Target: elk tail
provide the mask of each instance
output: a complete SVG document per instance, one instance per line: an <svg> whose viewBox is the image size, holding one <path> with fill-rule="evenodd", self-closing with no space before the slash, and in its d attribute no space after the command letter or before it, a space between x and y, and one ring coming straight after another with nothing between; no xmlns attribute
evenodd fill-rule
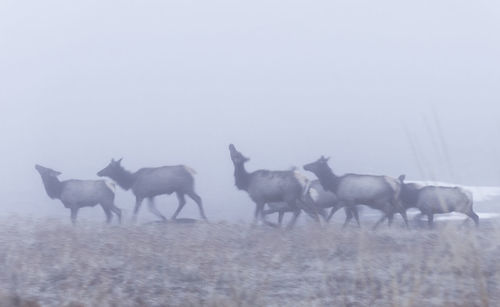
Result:
<svg viewBox="0 0 500 307"><path fill-rule="evenodd" d="M113 193L116 192L116 184L110 181L104 180L106 181L104 181L106 185Z"/></svg>
<svg viewBox="0 0 500 307"><path fill-rule="evenodd" d="M195 170L192 168L184 165L183 167L187 170L185 171L188 171L192 176L193 174L193 176L197 174L196 170Z"/></svg>
<svg viewBox="0 0 500 307"><path fill-rule="evenodd" d="M314 188L310 187L308 190L308 194L311 199L315 202L318 201L319 197L319 192Z"/></svg>

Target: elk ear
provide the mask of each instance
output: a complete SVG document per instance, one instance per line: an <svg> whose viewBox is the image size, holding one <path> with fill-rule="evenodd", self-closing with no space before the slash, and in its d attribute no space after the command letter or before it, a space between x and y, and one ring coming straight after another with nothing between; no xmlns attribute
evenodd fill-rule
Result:
<svg viewBox="0 0 500 307"><path fill-rule="evenodd" d="M400 175L398 178L400 181L402 183L405 181L406 177L406 175L404 174Z"/></svg>
<svg viewBox="0 0 500 307"><path fill-rule="evenodd" d="M121 158L117 161L116 162L120 165L123 159L124 158Z"/></svg>

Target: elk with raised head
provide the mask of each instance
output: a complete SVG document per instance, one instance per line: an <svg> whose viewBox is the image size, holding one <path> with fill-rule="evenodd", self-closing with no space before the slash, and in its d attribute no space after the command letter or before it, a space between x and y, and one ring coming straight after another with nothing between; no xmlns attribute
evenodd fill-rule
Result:
<svg viewBox="0 0 500 307"><path fill-rule="evenodd" d="M246 191L256 206L254 217L254 224L259 220L264 220L264 206L269 203L284 202L293 210L293 218L289 225L290 227L294 225L303 208L317 221L319 221L315 208L311 208L302 200L307 190L308 184L308 180L304 175L292 170L282 171L259 170L252 172L248 172L245 168L245 163L250 160L237 150L232 143L229 147L230 156L234 166L235 185L240 190Z"/></svg>
<svg viewBox="0 0 500 307"><path fill-rule="evenodd" d="M111 223L112 213L116 213L121 223L121 211L114 203L115 194L114 189L114 184L101 180L74 180L60 181L58 177L62 173L39 165L35 165L35 169L40 173L47 195L52 199L58 199L63 203L65 207L71 210L71 221L75 224L77 218L78 210L83 207L92 207L100 204L106 215L107 223Z"/></svg>
<svg viewBox="0 0 500 307"><path fill-rule="evenodd" d="M150 211L164 221L166 221L166 219L155 206L154 200L155 196L176 194L179 202L178 207L172 217L175 220L186 203L185 195L193 199L198 206L201 218L207 220L203 207L201 197L194 191L194 170L184 165L170 166L166 166L154 168L143 168L134 173L128 171L121 165L122 159L116 161L112 159L108 166L98 172L97 176L110 178L125 190L131 190L136 198L136 202L134 210L134 220L136 219L143 200L148 198Z"/></svg>
<svg viewBox="0 0 500 307"><path fill-rule="evenodd" d="M338 199L338 205L332 209L329 218L333 215L338 208L345 207L351 208L355 212L355 206L360 205L365 205L383 212L384 216L375 224L374 229L387 217L390 225L392 224L394 212L399 212L403 218L407 227L408 225L406 211L400 202L399 197L401 190L401 183L397 179L386 176L348 174L341 176L335 175L328 164L328 158L322 157L317 161L304 165L304 169L315 174L318 178L325 190L330 191L336 195ZM344 226L349 223L352 217L347 217ZM357 213L353 216L357 219Z"/></svg>

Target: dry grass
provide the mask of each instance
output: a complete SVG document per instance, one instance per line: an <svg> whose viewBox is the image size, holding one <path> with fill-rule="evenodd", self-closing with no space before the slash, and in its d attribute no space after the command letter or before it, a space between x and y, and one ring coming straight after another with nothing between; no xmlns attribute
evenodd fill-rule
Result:
<svg viewBox="0 0 500 307"><path fill-rule="evenodd" d="M98 224L82 223L76 227L52 220L2 219L0 229L0 306L199 306L482 306L495 305L500 299L500 229L493 225L484 225L479 231L469 227L459 228L453 223L434 231L422 230L406 231L397 227L392 230L371 231L351 229L342 232L336 224L323 229L315 226L299 227L289 232L263 227L251 228L245 225L217 224L120 226L108 227Z"/></svg>

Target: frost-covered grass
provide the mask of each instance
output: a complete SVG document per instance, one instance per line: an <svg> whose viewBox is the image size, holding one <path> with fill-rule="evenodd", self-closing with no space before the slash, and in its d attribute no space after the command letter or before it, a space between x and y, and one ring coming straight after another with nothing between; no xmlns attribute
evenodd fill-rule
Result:
<svg viewBox="0 0 500 307"><path fill-rule="evenodd" d="M110 226L82 222L76 227L54 220L4 219L0 219L0 307L16 304L27 306L122 306L414 306L493 306L500 300L500 228L491 222L476 230L472 227L458 227L459 223L438 223L438 229L431 231L423 229L407 231L396 226L391 230L382 228L377 232L352 228L342 231L337 224L322 228L315 226L302 226L290 231L230 224L171 224Z"/></svg>

